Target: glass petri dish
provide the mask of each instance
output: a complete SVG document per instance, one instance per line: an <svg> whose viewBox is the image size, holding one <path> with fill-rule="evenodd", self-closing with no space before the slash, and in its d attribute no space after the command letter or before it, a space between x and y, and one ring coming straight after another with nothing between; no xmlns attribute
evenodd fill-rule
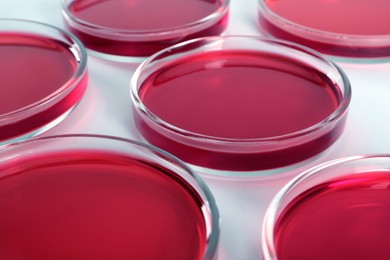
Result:
<svg viewBox="0 0 390 260"><path fill-rule="evenodd" d="M259 0L260 12L259 18L261 27L269 34L279 38L300 43L328 55L350 58L368 59L379 58L390 58L390 27L388 22L388 18L390 10L390 2L379 0L368 1L362 0L345 0L341 1L327 0L284 0L280 1L272 0Z"/></svg>
<svg viewBox="0 0 390 260"><path fill-rule="evenodd" d="M287 42L256 37L242 36L204 37L165 49L145 60L137 69L131 81L131 98L134 110L134 121L140 133L146 141L175 155L199 170L223 175L262 172L292 165L312 157L327 149L336 141L343 131L351 95L350 85L346 76L340 68L320 55L302 46Z"/></svg>
<svg viewBox="0 0 390 260"><path fill-rule="evenodd" d="M121 138L95 135L64 135L29 139L0 147L0 212L1 245L3 258L10 259L177 259L215 259L219 233L219 215L212 195L201 179L174 157L156 148Z"/></svg>
<svg viewBox="0 0 390 260"><path fill-rule="evenodd" d="M319 165L299 175L280 190L269 206L263 223L262 244L265 260L277 259L281 260L290 259L357 259L388 259L390 252L388 245L390 229L388 223L390 215L390 155L370 155L368 156L357 156L339 159Z"/></svg>
<svg viewBox="0 0 390 260"><path fill-rule="evenodd" d="M185 40L204 36L217 35L221 34L227 26L229 4L230 0L144 0L63 0L63 15L67 28L82 40L87 47L96 55L119 60L126 60L126 57L146 57L160 50Z"/></svg>
<svg viewBox="0 0 390 260"><path fill-rule="evenodd" d="M73 36L55 27L37 22L22 20L0 19L0 145L20 139L24 139L38 134L48 129L59 122L73 109L83 96L86 88L88 79L87 72L87 56L84 46Z"/></svg>

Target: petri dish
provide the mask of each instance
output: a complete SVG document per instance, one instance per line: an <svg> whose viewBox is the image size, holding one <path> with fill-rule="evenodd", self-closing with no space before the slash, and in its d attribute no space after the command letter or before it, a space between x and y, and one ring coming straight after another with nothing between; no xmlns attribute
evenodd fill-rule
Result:
<svg viewBox="0 0 390 260"><path fill-rule="evenodd" d="M6 259L176 259L216 259L219 232L219 215L212 195L201 179L174 157L156 148L124 139L114 137L94 135L64 135L31 139L6 145L0 148L0 209L2 213L0 219L2 257Z"/></svg>
<svg viewBox="0 0 390 260"><path fill-rule="evenodd" d="M282 41L257 37L241 36L227 36L201 38L168 48L152 56L139 65L131 81L131 98L134 110L134 121L144 140L175 155L199 170L223 175L262 172L261 174L304 161L324 151L336 141L343 131L351 95L350 83L342 70L319 54L296 44Z"/></svg>
<svg viewBox="0 0 390 260"><path fill-rule="evenodd" d="M55 27L37 22L22 20L0 19L0 140L0 144L30 137L38 134L48 129L62 120L75 107L82 97L85 91L88 79L87 72L87 56L84 46L73 36Z"/></svg>
<svg viewBox="0 0 390 260"><path fill-rule="evenodd" d="M259 0L260 11L259 15L261 27L269 34L279 38L296 42L307 46L328 55L350 58L367 59L384 58L388 59L390 56L390 27L388 22L388 17L390 10L390 2L378 0L369 1L361 0L344 0L340 1L332 0Z"/></svg>
<svg viewBox="0 0 390 260"><path fill-rule="evenodd" d="M338 159L317 166L299 175L280 190L269 206L263 223L262 244L265 260L277 259L281 260L290 259L354 259L358 260L367 259L387 259L390 252L388 245L390 229L388 223L390 215L390 159L389 155L365 155Z"/></svg>
<svg viewBox="0 0 390 260"><path fill-rule="evenodd" d="M96 55L117 60L129 60L125 57L146 57L160 50L185 40L205 36L218 35L222 33L227 25L229 4L230 0L114 0L63 0L63 14L66 27L82 40L89 50Z"/></svg>

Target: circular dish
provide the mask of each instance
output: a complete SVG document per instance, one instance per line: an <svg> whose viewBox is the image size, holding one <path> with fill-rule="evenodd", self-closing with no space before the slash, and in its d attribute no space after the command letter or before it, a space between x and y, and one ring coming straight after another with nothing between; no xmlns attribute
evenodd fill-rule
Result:
<svg viewBox="0 0 390 260"><path fill-rule="evenodd" d="M0 217L0 244L3 258L10 259L196 259L215 259L219 233L219 215L212 195L201 179L174 157L156 148L121 138L93 135L65 135L42 138L35 138L17 143L8 144L0 148L0 209L2 213Z"/></svg>
<svg viewBox="0 0 390 260"><path fill-rule="evenodd" d="M310 47L325 54L349 58L390 58L390 28L388 21L390 9L390 2L379 0L367 1L363 0L351 1L295 0L284 0L280 1L270 0L259 0L260 11L259 16L261 25L266 32L278 38L296 42Z"/></svg>
<svg viewBox="0 0 390 260"><path fill-rule="evenodd" d="M312 259L322 260L327 259L354 259L358 260L367 259L387 260L390 253L388 245L390 229L388 223L390 215L390 155L373 155L371 156L358 156L334 160L315 167L301 174L284 186L274 198L269 206L264 219L262 237L262 244L265 260Z"/></svg>
<svg viewBox="0 0 390 260"><path fill-rule="evenodd" d="M225 174L273 169L293 164L309 158L323 151L333 144L343 131L344 125L351 96L350 84L343 71L320 55L302 46L287 42L256 37L225 36L196 39L164 50L144 61L137 69L131 81L131 99L135 111L134 115L135 123L141 134L148 142L173 154L202 171L210 172L212 168L217 173Z"/></svg>
<svg viewBox="0 0 390 260"><path fill-rule="evenodd" d="M87 74L87 54L82 44L72 35L52 26L32 21L20 20L0 19L0 140L0 144L26 138L43 132L63 119L76 105L82 97L85 91L88 79Z"/></svg>
<svg viewBox="0 0 390 260"><path fill-rule="evenodd" d="M185 40L201 37L221 34L227 26L229 5L230 0L157 0L75 0L63 0L63 14L67 28L82 40L88 49L92 50L94 54L113 59L126 59L126 57L146 57L160 50Z"/></svg>

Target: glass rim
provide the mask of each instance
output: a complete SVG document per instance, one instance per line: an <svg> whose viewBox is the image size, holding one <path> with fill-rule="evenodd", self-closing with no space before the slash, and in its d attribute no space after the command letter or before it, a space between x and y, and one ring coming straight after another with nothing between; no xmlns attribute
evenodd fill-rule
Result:
<svg viewBox="0 0 390 260"><path fill-rule="evenodd" d="M206 230L206 246L204 252L203 259L207 260L216 258L218 246L220 231L219 223L220 217L215 199L209 188L202 178L197 174L188 166L175 156L161 149L148 144L122 137L98 134L63 134L61 135L56 135L32 138L2 145L0 148L0 159L4 156L4 151L11 150L20 146L29 145L36 143L48 142L60 139L62 140L77 139L82 139L91 142L97 139L102 141L117 142L140 147L147 150L151 151L158 156L162 155L159 159L172 164L172 162L177 165L190 175L192 178L200 188L206 199L205 202L202 198L202 203L207 206L209 213L210 213L211 223L207 220L203 213ZM82 147L84 146L78 142L77 146ZM195 188L194 192L198 193ZM61 150L60 146L57 150ZM187 184L192 186L190 183ZM170 163L167 159L171 161Z"/></svg>
<svg viewBox="0 0 390 260"><path fill-rule="evenodd" d="M274 231L275 225L278 219L277 215L277 211L282 205L283 199L293 190L299 185L303 182L311 177L321 173L321 171L339 165L346 163L350 163L356 161L382 159L386 159L390 162L390 154L372 154L370 155L359 155L344 157L332 160L322 163L304 171L286 183L276 194L271 201L267 208L265 213L264 218L262 225L262 229L261 236L262 243L261 247L265 260L278 260L274 240Z"/></svg>
<svg viewBox="0 0 390 260"><path fill-rule="evenodd" d="M277 24L282 25L289 26L287 27L292 28L302 33L296 33L291 31L287 31L297 37L319 42L327 44L331 44L336 42L343 46L349 45L352 43L359 47L390 47L390 34L365 35L357 34L340 33L317 29L299 24L280 16L268 8L264 3L267 0L258 0L260 8L260 12L263 14L263 18L277 27L281 29Z"/></svg>
<svg viewBox="0 0 390 260"><path fill-rule="evenodd" d="M159 29L120 29L96 24L88 22L73 15L69 10L68 6L73 0L62 0L62 8L63 16L67 19L69 19L76 24L88 30L97 32L100 34L110 38L112 37L129 41L141 41L162 40L172 38L173 33L180 36L187 35L189 29L193 29L193 33L199 31L205 26L216 21L224 16L229 11L230 0L223 0L220 6L212 13L196 21L175 26Z"/></svg>
<svg viewBox="0 0 390 260"><path fill-rule="evenodd" d="M130 89L131 99L137 110L147 117L148 120L170 132L180 136L185 139L191 139L203 142L208 142L219 145L229 144L248 145L263 143L278 143L305 136L319 131L328 125L334 122L341 117L348 109L351 99L351 89L350 82L346 74L337 64L326 58L321 54L313 50L302 45L287 41L259 36L227 35L229 36L212 36L199 38L186 41L172 46L162 50L152 55L141 63L134 72L130 82ZM161 56L165 57L174 52L175 50L189 45L196 44L206 41L205 45L216 41L226 40L227 39L248 39L267 43L276 44L281 48L291 48L299 51L303 54L311 55L325 63L329 67L336 70L342 80L344 93L342 98L339 104L333 113L321 121L307 128L291 133L276 136L259 138L228 138L205 135L183 129L175 126L161 119L149 110L143 103L138 94L139 88L141 84L140 79L146 67Z"/></svg>
<svg viewBox="0 0 390 260"><path fill-rule="evenodd" d="M0 18L0 26L4 23L13 23L31 25L40 27L44 29L49 29L61 34L68 40L70 40L70 44L63 41L60 42L65 43L65 44L76 48L77 53L69 49L69 50L76 61L77 67L72 76L61 86L49 95L35 102L28 105L6 113L0 115L0 125L7 124L10 119L18 118L23 116L31 111L35 111L39 112L41 107L56 101L62 94L74 88L79 84L83 77L86 73L87 69L87 52L83 44L72 34L55 26L48 24L42 22L24 19L18 19ZM42 31L36 36L50 37L50 33ZM26 30L16 30L17 32L26 33L31 33L28 29ZM0 38L2 32L0 28ZM60 41L60 39L56 38L56 40Z"/></svg>

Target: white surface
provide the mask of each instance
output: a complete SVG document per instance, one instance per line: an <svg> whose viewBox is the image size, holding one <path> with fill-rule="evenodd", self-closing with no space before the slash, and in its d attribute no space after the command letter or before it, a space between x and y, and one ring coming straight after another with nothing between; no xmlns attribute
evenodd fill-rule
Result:
<svg viewBox="0 0 390 260"><path fill-rule="evenodd" d="M242 260L259 259L261 254L260 240L261 226L264 212L271 198L280 187L295 175L312 166L321 162L344 156L373 153L390 153L390 62L375 64L362 64L338 63L345 71L350 79L352 86L352 100L346 129L340 141L321 157L297 169L266 178L249 178L242 180L225 180L209 178L205 179L216 198L221 215L221 248L220 259L237 259ZM49 135L67 133L95 133L113 135L129 138L137 139L139 135L133 126L129 94L129 81L137 64L123 63L117 63L90 57L88 64L90 76L90 80L86 94L79 105L67 119L44 135ZM0 0L0 18L24 18L48 23L63 28L60 9L61 5L60 0ZM229 27L225 34L244 35L259 35L257 25L257 0L232 0Z"/></svg>

